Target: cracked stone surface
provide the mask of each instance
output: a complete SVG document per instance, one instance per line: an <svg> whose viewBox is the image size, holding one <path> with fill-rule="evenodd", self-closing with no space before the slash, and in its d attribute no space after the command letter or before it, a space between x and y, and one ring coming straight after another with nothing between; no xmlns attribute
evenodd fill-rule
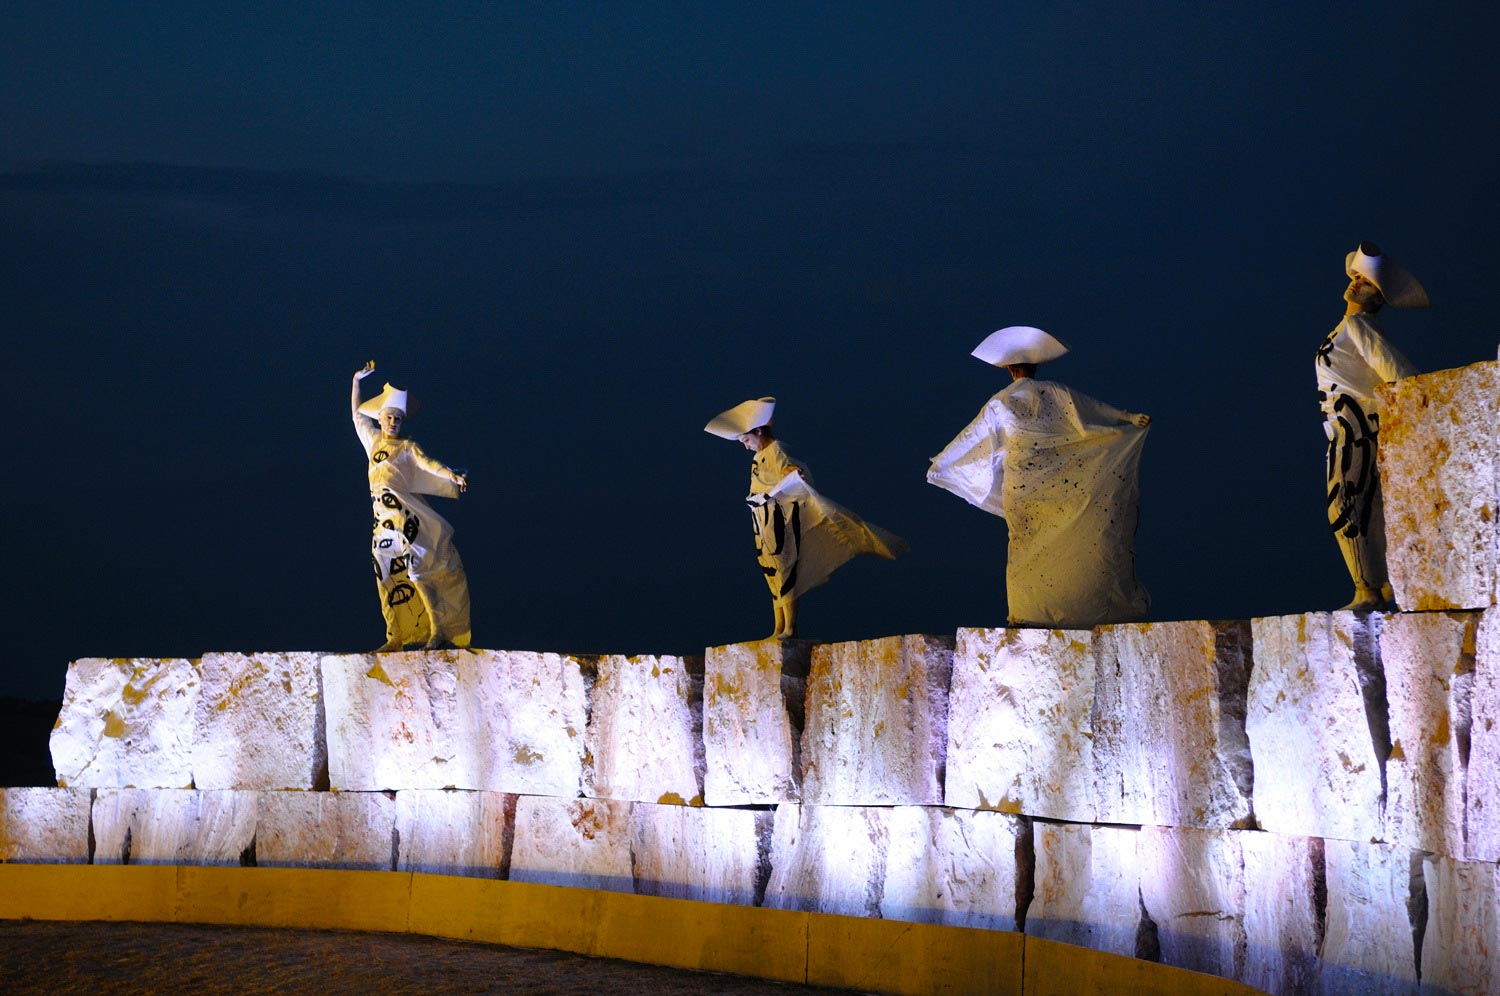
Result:
<svg viewBox="0 0 1500 996"><path fill-rule="evenodd" d="M92 812L95 847L94 864L138 864L239 865L246 862L256 831L259 792L234 790L216 791L139 789L99 789Z"/></svg>
<svg viewBox="0 0 1500 996"><path fill-rule="evenodd" d="M1500 609L1492 608L1482 613L1477 630L1475 664L1471 693L1470 751L1465 783L1466 809L1466 855L1470 860L1500 861Z"/></svg>
<svg viewBox="0 0 1500 996"><path fill-rule="evenodd" d="M740 905L757 905L763 865L768 859L773 816L769 811L707 808L637 803L632 806L632 848L636 891L641 894Z"/></svg>
<svg viewBox="0 0 1500 996"><path fill-rule="evenodd" d="M768 908L872 917L879 917L886 870L886 846L893 809L882 807L815 806L784 803L776 807L771 852L771 874L763 904Z"/></svg>
<svg viewBox="0 0 1500 996"><path fill-rule="evenodd" d="M31 787L0 788L0 863L37 863L60 864L89 863L89 840L91 792L86 789Z"/></svg>
<svg viewBox="0 0 1500 996"><path fill-rule="evenodd" d="M882 918L998 930L1016 930L1019 907L1031 880L1031 824L1025 818L1000 813L913 806L893 808L888 822L884 880L880 908Z"/></svg>
<svg viewBox="0 0 1500 996"><path fill-rule="evenodd" d="M259 793L255 837L256 865L266 867L299 867L383 871L395 871L395 803L389 794L380 792L316 792L280 791Z"/></svg>
<svg viewBox="0 0 1500 996"><path fill-rule="evenodd" d="M631 802L596 799L560 799L522 795L517 799L510 880L630 893L635 891L631 849Z"/></svg>
<svg viewBox="0 0 1500 996"><path fill-rule="evenodd" d="M1035 823L1035 889L1025 920L1026 934L1129 957L1136 957L1138 928L1142 918L1140 875L1137 854L1140 831L1132 828L1043 823Z"/></svg>
<svg viewBox="0 0 1500 996"><path fill-rule="evenodd" d="M85 658L69 664L59 719L50 737L50 750L59 785L83 788L149 787L186 788L192 785L191 753L195 707L201 683L197 662L185 659L119 659Z"/></svg>
<svg viewBox="0 0 1500 996"><path fill-rule="evenodd" d="M515 798L501 792L410 790L396 793L395 826L399 843L396 870L487 878L503 878L510 849Z"/></svg>
<svg viewBox="0 0 1500 996"><path fill-rule="evenodd" d="M1210 831L1175 828L1143 827L1137 840L1142 900L1146 911L1157 927L1162 961L1168 965L1235 979L1243 973L1246 947L1243 859L1239 833L1232 831Z"/></svg>
<svg viewBox="0 0 1500 996"><path fill-rule="evenodd" d="M609 655L598 658L598 670L592 692L586 738L587 754L593 761L584 771L584 794L593 798L701 805L704 762L702 733L702 677L690 672L693 659L666 655L631 657Z"/></svg>
<svg viewBox="0 0 1500 996"><path fill-rule="evenodd" d="M1417 954L1415 932L1419 911L1426 901L1420 860L1410 849L1385 844L1330 840L1325 843L1327 882L1327 921L1320 977L1322 993L1409 994L1417 992Z"/></svg>
<svg viewBox="0 0 1500 996"><path fill-rule="evenodd" d="M1094 821L1092 712L1094 705L1095 667L1092 632L1021 628L967 629L958 630L948 707L945 802L952 807L991 810L1085 823Z"/></svg>
<svg viewBox="0 0 1500 996"><path fill-rule="evenodd" d="M1428 913L1422 947L1421 974L1426 991L1460 994L1464 996L1488 996L1500 991L1500 892L1497 888L1497 866L1487 862L1465 862L1439 856L1427 856L1423 862L1423 880L1428 900Z"/></svg>
<svg viewBox="0 0 1500 996"><path fill-rule="evenodd" d="M205 653L199 663L201 679L194 715L191 760L194 787L202 789L319 789L327 786L327 764L318 653Z"/></svg>
<svg viewBox="0 0 1500 996"><path fill-rule="evenodd" d="M1316 992L1323 925L1319 899L1325 889L1323 842L1318 838L1251 831L1237 833L1243 861L1246 956L1241 981L1269 993L1308 994Z"/></svg>
<svg viewBox="0 0 1500 996"><path fill-rule="evenodd" d="M705 801L712 806L769 804L800 799L800 741L812 644L799 641L764 640L709 648L706 652L704 693Z"/></svg>

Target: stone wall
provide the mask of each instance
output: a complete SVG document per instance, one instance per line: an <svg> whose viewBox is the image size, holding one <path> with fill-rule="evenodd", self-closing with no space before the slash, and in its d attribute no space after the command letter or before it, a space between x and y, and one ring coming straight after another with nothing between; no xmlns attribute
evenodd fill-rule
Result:
<svg viewBox="0 0 1500 996"><path fill-rule="evenodd" d="M1396 588L1421 611L1382 615L1323 612L1232 622L1142 623L1076 631L977 629L828 645L766 642L710 648L703 659L472 651L375 655L209 654L198 660L75 661L51 744L60 788L0 790L0 861L244 864L427 871L1026 933L1239 979L1273 993L1500 992L1500 608L1493 603L1495 481L1476 422L1494 423L1493 364L1397 384L1389 398L1386 479ZM1419 487L1402 475L1426 446L1428 465ZM1441 535L1468 537L1434 562Z"/></svg>

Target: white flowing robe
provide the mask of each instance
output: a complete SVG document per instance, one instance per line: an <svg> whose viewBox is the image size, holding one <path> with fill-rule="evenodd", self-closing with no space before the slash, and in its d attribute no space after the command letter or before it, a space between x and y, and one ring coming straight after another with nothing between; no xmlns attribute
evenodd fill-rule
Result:
<svg viewBox="0 0 1500 996"><path fill-rule="evenodd" d="M1078 628L1142 618L1151 601L1135 576L1134 535L1137 526L1139 460L1147 431L1127 422L1128 414L1056 383L1027 378L1015 381L993 397L974 420L933 460L927 480L1006 520L1009 533L1006 576L1010 623Z"/></svg>
<svg viewBox="0 0 1500 996"><path fill-rule="evenodd" d="M432 639L466 647L470 642L470 606L465 571L453 541L453 527L418 495L458 498L458 487L448 478L449 468L427 456L415 442L404 438L383 438L376 422L362 415L355 415L355 427L369 459L368 474L373 516L372 556L389 643L423 644Z"/></svg>
<svg viewBox="0 0 1500 996"><path fill-rule="evenodd" d="M785 604L826 581L833 571L858 554L870 554L890 560L910 549L904 540L860 518L812 489L806 468L788 456L776 440L760 450L752 460L751 493L745 498L751 512L759 563L776 604ZM789 467L801 468L787 473Z"/></svg>

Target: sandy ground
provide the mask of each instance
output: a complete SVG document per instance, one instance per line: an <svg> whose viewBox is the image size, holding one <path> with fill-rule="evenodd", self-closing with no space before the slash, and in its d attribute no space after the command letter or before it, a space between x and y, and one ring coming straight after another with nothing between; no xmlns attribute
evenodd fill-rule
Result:
<svg viewBox="0 0 1500 996"><path fill-rule="evenodd" d="M511 996L590 996L612 993L658 996L831 994L834 990L655 967L555 952L451 941L412 935L166 924L0 921L0 992L8 996L47 994L210 996L311 993L320 996L507 994Z"/></svg>

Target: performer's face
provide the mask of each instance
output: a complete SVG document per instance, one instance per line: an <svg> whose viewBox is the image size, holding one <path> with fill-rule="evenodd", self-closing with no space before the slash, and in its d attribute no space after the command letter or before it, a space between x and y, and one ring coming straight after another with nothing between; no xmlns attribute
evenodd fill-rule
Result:
<svg viewBox="0 0 1500 996"><path fill-rule="evenodd" d="M762 448L763 440L762 436L757 431L752 431L746 433L740 434L737 438L745 447L748 451L757 452Z"/></svg>
<svg viewBox="0 0 1500 996"><path fill-rule="evenodd" d="M1378 287L1361 274L1353 274L1350 279L1350 283L1343 296L1346 301L1353 305L1357 305L1363 311L1372 312L1378 310L1384 303L1384 299Z"/></svg>
<svg viewBox="0 0 1500 996"><path fill-rule="evenodd" d="M385 408L379 412L378 416L383 436L390 438L398 438L405 418L404 412L393 408Z"/></svg>

